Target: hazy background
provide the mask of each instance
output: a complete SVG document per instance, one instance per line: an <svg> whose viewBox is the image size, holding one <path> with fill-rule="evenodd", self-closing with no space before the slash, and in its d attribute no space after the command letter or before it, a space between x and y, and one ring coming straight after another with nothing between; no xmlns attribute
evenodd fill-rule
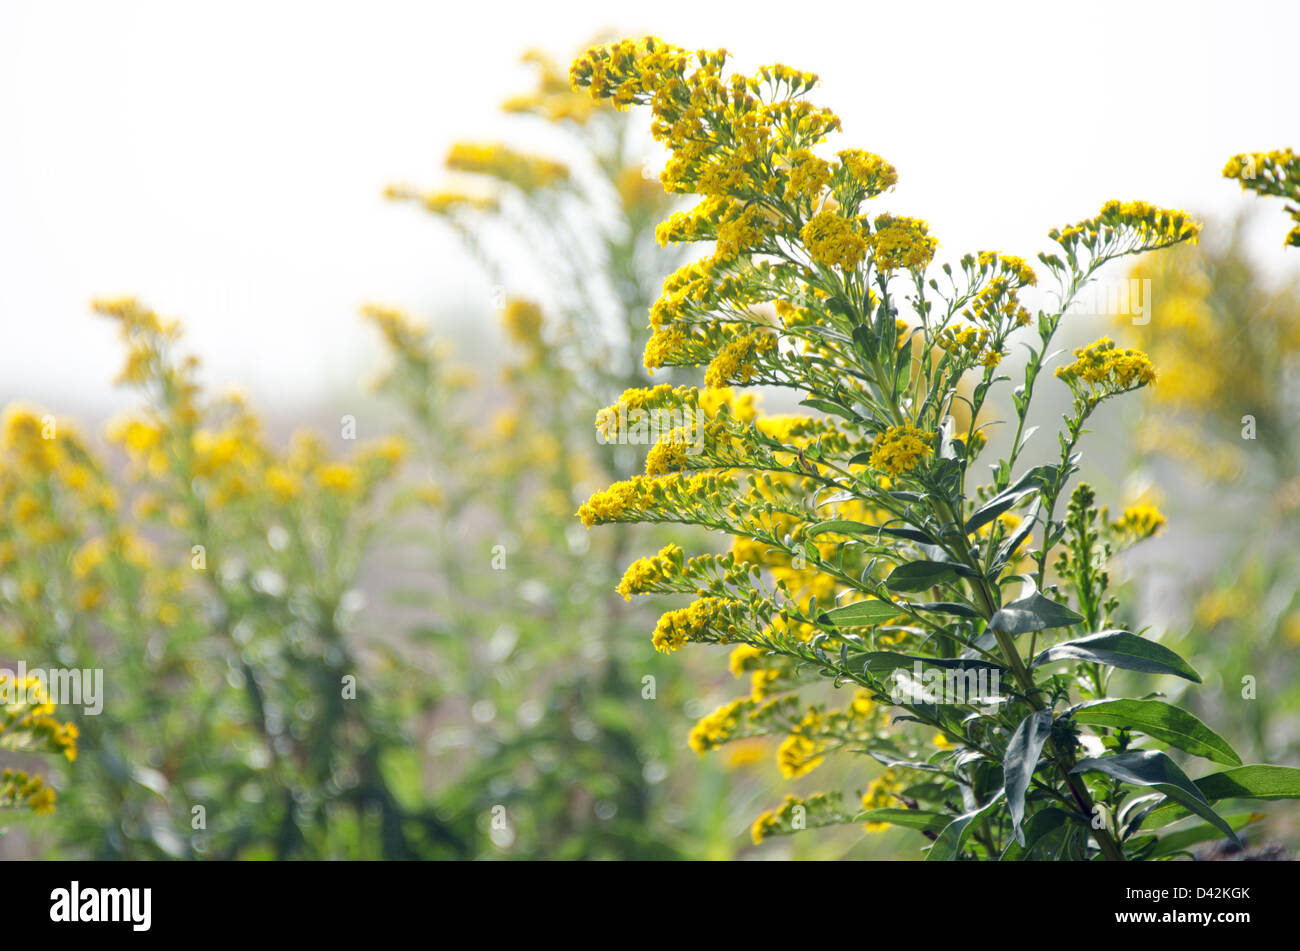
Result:
<svg viewBox="0 0 1300 951"><path fill-rule="evenodd" d="M214 384L242 386L272 417L361 391L377 350L371 333L355 317L360 303L376 299L450 322L490 351L490 295L449 235L416 211L384 203L381 188L396 179L431 184L450 140L493 136L500 127L495 105L531 82L517 55L534 44L563 57L601 29L654 34L686 47L725 45L743 70L775 59L816 71L824 78L817 100L840 111L848 144L881 152L901 170L901 184L887 200L891 210L928 218L946 256L989 247L1029 255L1044 247L1046 228L1089 215L1108 197L1133 198L1225 215L1251 201L1218 173L1230 153L1300 143L1300 119L1278 99L1294 90L1300 7L1293 3L1074 3L1068 15L1039 3L653 3L317 3L5 2L0 13L0 401L22 396L57 410L96 417L122 400L110 387L120 359L109 324L88 315L90 297L128 292L183 320ZM1279 268L1283 225L1274 213L1259 240L1262 259Z"/></svg>

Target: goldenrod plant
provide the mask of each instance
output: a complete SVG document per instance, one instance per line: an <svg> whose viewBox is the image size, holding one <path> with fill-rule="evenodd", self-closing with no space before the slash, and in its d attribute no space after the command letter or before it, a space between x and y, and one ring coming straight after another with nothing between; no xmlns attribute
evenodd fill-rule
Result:
<svg viewBox="0 0 1300 951"><path fill-rule="evenodd" d="M778 64L728 77L724 50L692 53L648 38L594 47L571 65L571 83L620 108L649 105L654 137L669 150L664 189L701 200L659 225L663 243L712 243L712 252L671 274L651 311L647 366L702 367L708 387L763 386L793 390L809 413L766 417L739 393L718 404L705 390L670 383L630 389L595 418L602 437L617 440L634 411L672 411L696 423L663 435L647 454L645 471L596 492L577 512L584 525L642 522L700 526L732 537L730 551L692 554L674 543L628 567L622 593L691 595L696 600L661 616L651 640L665 654L693 645L726 645L732 670L751 679L751 690L697 723L690 742L702 751L754 735L780 737L778 757L786 776L802 777L835 753L855 753L866 777L859 807L837 790L788 799L754 820L753 840L836 823L916 829L928 859L1149 859L1174 857L1204 839L1233 837L1258 814L1221 811L1217 802L1300 797L1300 769L1244 764L1229 744L1192 714L1157 697L1161 684L1202 679L1185 659L1133 627L1110 587L1107 558L1157 531L1163 517L1145 506L1103 519L1094 490L1076 481L1087 423L1099 406L1156 383L1157 370L1147 355L1104 337L1057 362L1052 343L1075 296L1107 262L1195 241L1200 227L1184 213L1134 201L1108 201L1097 215L1048 232L1056 250L1036 256L1056 294L1032 313L1022 300L1040 276L1023 258L985 250L936 267L937 241L925 221L895 213L887 197L899 174L884 158L856 148L818 154L840 119L808 99L817 76ZM1054 437L1025 424L1036 399L1046 387L1064 387L1070 399ZM1007 448L991 459L985 410L997 392L1012 410ZM1114 671L1138 672L1146 685L1137 697L1112 695ZM1007 370L1016 342L1028 351L1022 366Z"/></svg>

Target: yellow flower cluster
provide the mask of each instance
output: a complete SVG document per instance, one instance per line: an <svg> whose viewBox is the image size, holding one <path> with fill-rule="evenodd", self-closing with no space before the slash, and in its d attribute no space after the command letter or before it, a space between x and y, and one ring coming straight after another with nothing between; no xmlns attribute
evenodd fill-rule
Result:
<svg viewBox="0 0 1300 951"><path fill-rule="evenodd" d="M510 340L535 350L540 347L543 316L540 307L531 301L519 298L509 298L502 313L502 321Z"/></svg>
<svg viewBox="0 0 1300 951"><path fill-rule="evenodd" d="M30 809L35 815L48 815L55 811L56 794L44 781L40 776L32 776L22 771L6 768L0 771L0 807L22 807Z"/></svg>
<svg viewBox="0 0 1300 951"><path fill-rule="evenodd" d="M680 546L670 543L660 550L656 555L639 559L628 567L616 590L627 600L631 600L632 595L645 593L653 589L655 585L668 579L680 572L684 562L684 554Z"/></svg>
<svg viewBox="0 0 1300 951"><path fill-rule="evenodd" d="M389 185L384 188L384 197L389 200L419 202L427 212L437 215L449 215L461 211L470 211L483 213L496 211L499 207L498 199L493 195L485 192L477 193L460 190L441 190L433 192L422 192L413 186L405 185Z"/></svg>
<svg viewBox="0 0 1300 951"><path fill-rule="evenodd" d="M813 735L821 724L822 717L818 710L809 710L794 730L783 740L778 749L777 758L778 767L782 775L789 779L798 778L812 771L824 761L825 742L817 738Z"/></svg>
<svg viewBox="0 0 1300 951"><path fill-rule="evenodd" d="M984 251L974 258L968 256L962 263L976 268L980 277L991 274L991 278L976 293L965 313L970 320L996 328L1004 323L1018 327L1027 326L1032 318L1020 301L1018 291L1023 288L1037 284L1037 276L1033 269L1020 257Z"/></svg>
<svg viewBox="0 0 1300 951"><path fill-rule="evenodd" d="M814 155L812 151L806 148L796 150L789 156L787 176L788 180L785 191L787 197L812 201L818 199L831 180L832 170L830 163Z"/></svg>
<svg viewBox="0 0 1300 951"><path fill-rule="evenodd" d="M1002 354L998 349L989 345L991 333L988 328L980 327L950 328L941 332L936 339L936 344L945 351L959 358L968 358L987 367L995 366L1000 362Z"/></svg>
<svg viewBox="0 0 1300 951"><path fill-rule="evenodd" d="M782 806L775 810L766 810L757 817L751 827L751 838L754 845L761 845L770 832L790 822L796 808L803 806L803 801L792 795L787 795L784 800Z"/></svg>
<svg viewBox="0 0 1300 951"><path fill-rule="evenodd" d="M578 508L577 516L588 529L596 524L616 521L630 514L635 514L654 498L654 481L640 475L631 479L617 482L605 489L595 493Z"/></svg>
<svg viewBox="0 0 1300 951"><path fill-rule="evenodd" d="M716 597L705 597L697 600L686 608L667 612L660 618L652 637L653 646L661 653L671 653L681 649L685 644L719 622L736 603ZM720 636L725 638L729 632L725 627Z"/></svg>
<svg viewBox="0 0 1300 951"><path fill-rule="evenodd" d="M838 153L841 164L854 184L863 191L865 197L870 198L877 196L895 185L898 179L898 174L894 166L876 154L861 149L846 149Z"/></svg>
<svg viewBox="0 0 1300 951"><path fill-rule="evenodd" d="M880 776L871 781L863 795L861 801L864 809L871 810L894 806L896 796L905 786L905 779L901 771L888 767ZM878 832L888 828L888 824L868 822L863 826L867 832Z"/></svg>
<svg viewBox="0 0 1300 951"><path fill-rule="evenodd" d="M446 166L453 171L483 175L513 186L526 193L553 186L568 179L570 170L562 164L542 157L526 154L499 143L457 143L452 145L446 159Z"/></svg>
<svg viewBox="0 0 1300 951"><path fill-rule="evenodd" d="M758 371L757 362L764 357L777 353L777 336L769 332L758 330L737 338L721 349L709 364L705 376L706 387L723 388L731 384L742 384L750 382Z"/></svg>
<svg viewBox="0 0 1300 951"><path fill-rule="evenodd" d="M678 472L687 467L688 458L693 444L683 430L674 430L658 441L647 454L645 469L646 475L652 477Z"/></svg>
<svg viewBox="0 0 1300 951"><path fill-rule="evenodd" d="M869 240L874 253L875 266L884 273L899 269L921 271L930 263L937 247L937 241L929 235L927 223L919 219L883 214L875 218L875 230Z"/></svg>
<svg viewBox="0 0 1300 951"><path fill-rule="evenodd" d="M1293 221L1297 223L1287 235L1285 243L1291 246L1300 247L1300 158L1290 148L1268 152L1246 153L1235 156L1229 160L1223 171L1223 176L1239 180L1243 189L1254 191L1259 194L1288 198L1293 203L1287 209Z"/></svg>
<svg viewBox="0 0 1300 951"><path fill-rule="evenodd" d="M748 644L742 644L734 648L729 656L729 669L733 676L738 678L751 669L751 662L767 655L762 649Z"/></svg>
<svg viewBox="0 0 1300 951"><path fill-rule="evenodd" d="M1141 540L1156 534L1166 523L1166 519L1155 506L1148 504L1140 504L1126 507L1119 519L1112 523L1112 528L1117 532L1134 540Z"/></svg>
<svg viewBox="0 0 1300 951"><path fill-rule="evenodd" d="M914 427L904 425L890 427L876 438L868 462L871 467L891 475L901 475L911 470L933 453L930 443L932 435Z"/></svg>
<svg viewBox="0 0 1300 951"><path fill-rule="evenodd" d="M626 40L591 49L571 65L570 79L575 87L588 87L595 98L610 98L619 109L634 103L650 104L654 114L652 134L667 145L672 155L661 177L666 190L711 195L768 194L779 182L765 171L780 164L782 156L801 157L801 150L812 148L840 124L836 116L797 98L815 85L816 76L779 65L762 67L754 77L734 75L727 82L722 79L726 51L701 51L691 54L653 38L637 41Z"/></svg>
<svg viewBox="0 0 1300 951"><path fill-rule="evenodd" d="M539 50L529 50L521 57L521 61L533 65L538 73L537 88L532 92L513 97L503 103L502 110L508 113L526 113L540 116L551 122L569 121L582 125L589 121L600 105L589 96L578 92L572 88L564 71L549 55Z"/></svg>
<svg viewBox="0 0 1300 951"><path fill-rule="evenodd" d="M79 731L74 723L60 721L54 717L55 707L44 694L41 679L31 676L20 682L8 672L0 672L0 696L5 700L0 706L0 746L10 749L47 751L63 754L70 762L76 760Z"/></svg>
<svg viewBox="0 0 1300 951"><path fill-rule="evenodd" d="M869 243L858 222L849 220L834 211L822 210L806 223L800 232L800 236L813 261L826 267L836 267L846 271L855 269L865 258Z"/></svg>
<svg viewBox="0 0 1300 951"><path fill-rule="evenodd" d="M1201 227L1182 210L1160 208L1143 201L1124 202L1112 200L1105 203L1097 216L1050 232L1049 237L1071 252L1080 244L1100 254L1139 250L1154 250L1189 240L1195 242Z"/></svg>
<svg viewBox="0 0 1300 951"><path fill-rule="evenodd" d="M721 706L698 721L692 729L688 738L688 744L692 750L701 755L723 744L738 734L742 726L742 715L750 705L750 701L742 697Z"/></svg>
<svg viewBox="0 0 1300 951"><path fill-rule="evenodd" d="M1055 375L1072 384L1083 383L1105 395L1114 394L1154 383L1157 376L1148 356L1140 350L1118 347L1110 337L1105 336L1091 344L1074 349L1075 362L1055 369Z"/></svg>

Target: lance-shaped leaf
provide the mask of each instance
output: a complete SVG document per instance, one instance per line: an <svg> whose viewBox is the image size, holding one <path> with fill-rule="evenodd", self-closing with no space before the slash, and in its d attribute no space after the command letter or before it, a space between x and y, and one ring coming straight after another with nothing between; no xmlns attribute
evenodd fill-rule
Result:
<svg viewBox="0 0 1300 951"><path fill-rule="evenodd" d="M960 853L966 838L976 825L997 806L1004 796L1004 791L999 789L989 802L954 819L944 828L927 853L926 861L943 861L954 860Z"/></svg>
<svg viewBox="0 0 1300 951"><path fill-rule="evenodd" d="M876 599L867 599L832 609L819 615L818 620L822 623L840 627L855 626L867 626L877 624L900 615L900 608L890 602Z"/></svg>
<svg viewBox="0 0 1300 951"><path fill-rule="evenodd" d="M900 565L895 568L886 580L886 586L894 591L905 592L920 591L933 586L955 581L958 576L957 566L949 562L935 561L918 561Z"/></svg>
<svg viewBox="0 0 1300 951"><path fill-rule="evenodd" d="M1037 812L1024 823L1023 830L1024 845L1014 839L1008 843L999 861L1019 861L1031 854L1040 844L1047 846L1060 837L1054 834L1060 831L1072 821L1079 821L1076 816L1056 807L1048 807Z"/></svg>
<svg viewBox="0 0 1300 951"><path fill-rule="evenodd" d="M982 616L973 608L965 604L953 602L923 602L911 604L912 608L919 611L943 613L958 617L974 619L978 619Z"/></svg>
<svg viewBox="0 0 1300 951"><path fill-rule="evenodd" d="M808 527L805 533L809 536L832 532L842 534L858 535L878 532L877 527L865 523L849 520L835 519L820 522Z"/></svg>
<svg viewBox="0 0 1300 951"><path fill-rule="evenodd" d="M1273 765L1247 765L1211 774L1195 781L1196 787L1210 803L1226 799L1252 799L1267 800L1300 799L1300 769ZM1151 828L1157 828L1186 816L1189 811L1179 804L1166 802L1148 814L1143 824Z"/></svg>
<svg viewBox="0 0 1300 951"><path fill-rule="evenodd" d="M994 496L971 515L964 527L965 533L969 535L995 519L1018 503L1025 497L1040 490L1038 483L1031 480L1027 483L1028 475L1015 485Z"/></svg>
<svg viewBox="0 0 1300 951"><path fill-rule="evenodd" d="M1017 635L1052 628L1069 626L1081 622L1084 618L1065 606L1044 596L1036 591L1029 596L1004 606L995 613L989 622L989 628Z"/></svg>
<svg viewBox="0 0 1300 951"><path fill-rule="evenodd" d="M1175 802L1214 825L1235 842L1241 843L1232 827L1214 810L1205 796L1168 755L1158 751L1145 751L1118 754L1080 760L1071 773L1099 771L1128 784L1149 787L1163 793L1171 802Z"/></svg>
<svg viewBox="0 0 1300 951"><path fill-rule="evenodd" d="M839 416L853 422L862 421L860 416L842 404L825 399L817 398L809 398L801 401L799 405L817 409L830 414Z"/></svg>
<svg viewBox="0 0 1300 951"><path fill-rule="evenodd" d="M1241 766L1241 759L1229 743L1189 712L1161 700L1115 699L1100 700L1085 704L1072 711L1073 720L1080 723L1117 729L1137 730L1153 738L1190 753L1230 766Z"/></svg>
<svg viewBox="0 0 1300 951"><path fill-rule="evenodd" d="M1204 842L1220 838L1220 833L1216 828L1208 824L1199 824L1188 829L1178 830L1162 836L1149 849L1143 853L1142 858L1148 860L1182 851ZM1247 813L1225 817L1225 821L1235 830L1239 830L1245 826L1263 818L1263 813ZM1136 838L1133 844L1138 844Z"/></svg>
<svg viewBox="0 0 1300 951"><path fill-rule="evenodd" d="M1001 566L1011 559L1024 541L1029 537L1036 525L1042 501L1036 500L1017 528L1000 546L995 557L995 566Z"/></svg>
<svg viewBox="0 0 1300 951"><path fill-rule="evenodd" d="M1031 663L1031 668L1060 659L1080 659L1115 667L1149 673L1171 674L1198 683L1202 682L1199 674L1180 656L1168 648L1127 631L1110 630L1057 644L1040 653Z"/></svg>
<svg viewBox="0 0 1300 951"><path fill-rule="evenodd" d="M1025 839L1022 824L1024 818L1025 796L1045 743L1049 737L1053 720L1052 710L1046 709L1029 714L1019 725L1009 741L1003 760L1004 786L1015 835L1018 842L1024 847Z"/></svg>

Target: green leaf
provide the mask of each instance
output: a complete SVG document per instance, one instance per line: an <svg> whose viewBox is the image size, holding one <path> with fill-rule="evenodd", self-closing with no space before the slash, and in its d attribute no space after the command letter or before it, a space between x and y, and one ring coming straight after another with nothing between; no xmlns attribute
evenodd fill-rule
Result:
<svg viewBox="0 0 1300 951"><path fill-rule="evenodd" d="M849 520L837 520L824 521L813 525L808 528L806 534L810 536L820 534L833 532L843 534L875 534L879 528L865 523Z"/></svg>
<svg viewBox="0 0 1300 951"><path fill-rule="evenodd" d="M1085 704L1073 711L1073 718L1080 723L1111 728L1136 730L1179 749L1231 766L1241 766L1241 759L1228 742L1187 711L1163 701L1155 700L1116 699L1097 701Z"/></svg>
<svg viewBox="0 0 1300 951"><path fill-rule="evenodd" d="M1020 723L1009 742L1003 758L1004 786L1015 836L1022 846L1026 843L1022 826L1024 817L1025 796L1045 743L1049 737L1054 717L1050 709L1043 709L1030 714Z"/></svg>
<svg viewBox="0 0 1300 951"><path fill-rule="evenodd" d="M1041 505L1041 501L1036 501L1025 515L1021 523L1014 532L1000 545L995 557L995 567L999 567L1009 561L1023 542L1029 537L1036 525Z"/></svg>
<svg viewBox="0 0 1300 951"><path fill-rule="evenodd" d="M1205 776L1195 781L1196 787L1209 802L1227 799L1252 799L1267 800L1300 799L1300 769L1273 765L1246 765ZM1144 824L1154 829L1188 815L1189 811L1176 803L1164 803L1147 816Z"/></svg>
<svg viewBox="0 0 1300 951"><path fill-rule="evenodd" d="M800 406L806 406L856 422L860 421L861 417L846 407L838 403L818 398L809 398L800 402Z"/></svg>
<svg viewBox="0 0 1300 951"><path fill-rule="evenodd" d="M1221 838L1222 834L1217 827L1207 824L1201 824L1162 835L1152 848L1143 855L1143 859L1153 859L1188 849L1195 845ZM1231 829L1238 830L1251 823L1263 818L1261 813L1248 813L1224 817Z"/></svg>
<svg viewBox="0 0 1300 951"><path fill-rule="evenodd" d="M901 808L879 808L862 812L855 816L855 821L887 823L917 830L937 833L943 830L952 817L938 813Z"/></svg>
<svg viewBox="0 0 1300 951"><path fill-rule="evenodd" d="M1149 673L1173 674L1196 683L1202 683L1199 674L1183 659L1168 648L1127 631L1110 630L1054 645L1045 650L1034 659L1030 666L1034 667L1061 659L1080 659L1115 667Z"/></svg>
<svg viewBox="0 0 1300 951"><path fill-rule="evenodd" d="M1000 495L1020 492L1024 490L1041 490L1051 485L1056 478L1059 468L1057 464L1046 464L1033 467L1027 471L1014 483L1008 486Z"/></svg>
<svg viewBox="0 0 1300 951"><path fill-rule="evenodd" d="M957 858L969 833L1003 798L1004 792L1000 789L985 805L965 813L954 819L944 828L927 853L926 861L949 861Z"/></svg>
<svg viewBox="0 0 1300 951"><path fill-rule="evenodd" d="M1239 844L1235 832L1214 810L1204 795L1168 755L1157 750L1125 753L1081 760L1073 769L1072 773L1099 771L1128 784L1149 787L1165 794L1168 799L1181 805L1214 825Z"/></svg>
<svg viewBox="0 0 1300 951"><path fill-rule="evenodd" d="M923 602L910 604L913 609L921 611L943 613L958 617L977 619L982 617L976 610L965 604L954 602Z"/></svg>
<svg viewBox="0 0 1300 951"><path fill-rule="evenodd" d="M1024 823L1023 830L1024 845L1014 839L1008 843L999 861L1019 861L1030 855L1037 846L1072 819L1071 815L1063 810L1055 807L1048 807L1037 812Z"/></svg>
<svg viewBox="0 0 1300 951"><path fill-rule="evenodd" d="M909 592L920 591L933 586L955 581L958 576L956 566L948 562L928 561L919 561L900 565L892 571L885 583L892 591Z"/></svg>
<svg viewBox="0 0 1300 951"><path fill-rule="evenodd" d="M923 544L937 546L939 543L937 539L925 532L915 529L881 526L873 529L881 534L917 542Z"/></svg>
<svg viewBox="0 0 1300 951"><path fill-rule="evenodd" d="M967 535L972 534L984 525L992 521L1016 504L1026 496L1038 491L1038 487L1034 485L1026 488L1007 489L992 498L972 514L964 526L964 530Z"/></svg>
<svg viewBox="0 0 1300 951"><path fill-rule="evenodd" d="M1015 635L1051 628L1070 626L1085 619L1067 607L1036 592L1031 595L1007 605L998 610L989 621L988 627Z"/></svg>
<svg viewBox="0 0 1300 951"><path fill-rule="evenodd" d="M819 615L818 619L820 623L836 626L869 626L899 616L900 608L890 602L876 599L868 599L835 608Z"/></svg>

